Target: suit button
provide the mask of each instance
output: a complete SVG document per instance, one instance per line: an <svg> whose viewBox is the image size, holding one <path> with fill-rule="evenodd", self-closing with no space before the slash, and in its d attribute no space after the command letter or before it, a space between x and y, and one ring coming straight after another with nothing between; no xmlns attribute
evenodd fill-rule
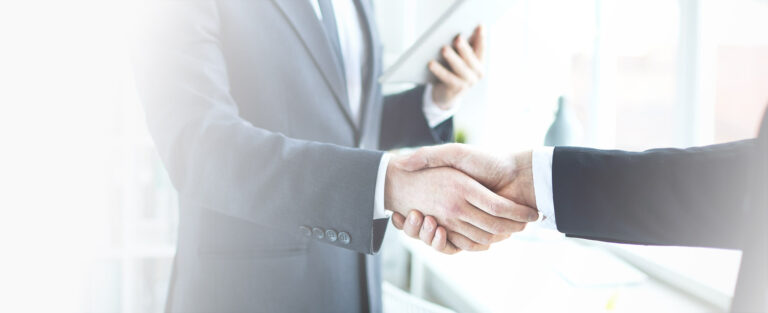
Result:
<svg viewBox="0 0 768 313"><path fill-rule="evenodd" d="M338 240L345 245L350 243L351 239L350 235L348 233L344 232L339 232L338 235Z"/></svg>
<svg viewBox="0 0 768 313"><path fill-rule="evenodd" d="M311 229L309 227L305 226L301 226L299 227L301 234L302 234L307 237L311 237L312 233Z"/></svg>
<svg viewBox="0 0 768 313"><path fill-rule="evenodd" d="M313 234L315 238L319 239L323 239L324 237L324 233L323 229L315 227L315 228L312 229L312 234Z"/></svg>
<svg viewBox="0 0 768 313"><path fill-rule="evenodd" d="M325 231L325 235L326 237L329 241L334 242L337 240L337 234L334 230L330 229L329 229Z"/></svg>

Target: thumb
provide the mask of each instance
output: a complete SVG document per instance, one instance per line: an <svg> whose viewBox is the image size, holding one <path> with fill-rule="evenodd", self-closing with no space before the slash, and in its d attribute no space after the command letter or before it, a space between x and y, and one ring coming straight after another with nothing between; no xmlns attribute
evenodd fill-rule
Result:
<svg viewBox="0 0 768 313"><path fill-rule="evenodd" d="M412 154L398 159L394 160L394 165L401 169L408 171L416 171L424 169L440 167L451 167L457 162L462 154L463 146L459 144L448 144L444 145L421 148Z"/></svg>

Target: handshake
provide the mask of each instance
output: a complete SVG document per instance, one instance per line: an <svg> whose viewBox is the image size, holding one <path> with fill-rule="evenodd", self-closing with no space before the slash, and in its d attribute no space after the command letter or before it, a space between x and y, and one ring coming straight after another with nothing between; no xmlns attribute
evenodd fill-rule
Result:
<svg viewBox="0 0 768 313"><path fill-rule="evenodd" d="M522 231L528 222L537 221L539 216L534 192L532 166L532 152L528 151L507 156L497 156L482 152L460 144L448 144L439 146L421 148L411 155L393 157L388 166L385 187L385 208L393 212L392 221L395 227L402 230L411 237L419 239L442 253L453 254L462 250L479 251L488 249L491 244L507 238L513 233Z"/></svg>

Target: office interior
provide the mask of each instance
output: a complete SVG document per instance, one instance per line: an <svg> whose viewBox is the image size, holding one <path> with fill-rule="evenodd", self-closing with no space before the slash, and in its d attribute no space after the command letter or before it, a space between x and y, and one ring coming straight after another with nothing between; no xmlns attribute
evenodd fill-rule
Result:
<svg viewBox="0 0 768 313"><path fill-rule="evenodd" d="M8 33L0 78L5 87L0 118L7 152L2 183L11 191L3 199L1 241L7 254L0 263L0 312L163 312L175 248L178 197L154 148L133 83L131 55L135 24L140 22L141 1L74 1L47 2L43 11L38 2L11 1L0 5L0 33ZM754 138L768 97L768 0L517 0L495 24L487 25L486 76L463 100L456 118L456 130L465 142L495 152L510 152L544 145L549 130L556 126L568 131L567 144L638 151L659 147L687 147ZM695 248L634 246L573 239L535 225L484 252L463 252L453 256L443 255L389 227L382 250L385 312L726 312L729 308L741 256L739 251ZM386 65L391 65L452 3L448 0L374 0ZM398 92L409 85L385 85L385 92Z"/></svg>

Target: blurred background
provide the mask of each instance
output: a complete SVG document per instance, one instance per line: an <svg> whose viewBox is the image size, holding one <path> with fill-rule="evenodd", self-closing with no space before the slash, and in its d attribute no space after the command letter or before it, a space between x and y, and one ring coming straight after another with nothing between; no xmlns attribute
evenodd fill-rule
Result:
<svg viewBox="0 0 768 313"><path fill-rule="evenodd" d="M0 204L0 312L162 312L176 246L177 196L153 147L133 84L131 57L135 30L146 2L110 0L8 1L0 5ZM768 97L768 0L517 0L498 22L487 27L489 40L486 58L488 73L481 86L465 97L456 125L467 142L499 153L543 145L546 138L591 147L637 150L710 144L754 137ZM574 240L534 226L485 252L444 257L390 229L382 253L388 297L414 296L458 312L535 312L542 311L625 312L726 312L734 287L740 256L738 251L665 247L641 247ZM377 15L385 49L385 64L391 64L451 5L451 0L375 0ZM384 86L390 93L409 86Z"/></svg>

